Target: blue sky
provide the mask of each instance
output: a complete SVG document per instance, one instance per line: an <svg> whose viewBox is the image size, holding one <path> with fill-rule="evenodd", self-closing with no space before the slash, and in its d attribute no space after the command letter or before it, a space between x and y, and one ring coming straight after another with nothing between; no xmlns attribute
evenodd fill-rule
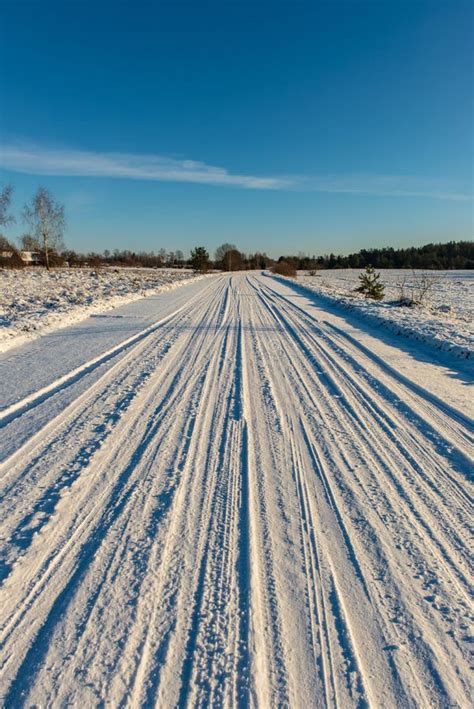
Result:
<svg viewBox="0 0 474 709"><path fill-rule="evenodd" d="M235 242L243 251L342 253L369 246L402 245L472 238L473 202L472 3L460 0L303 1L188 2L0 0L0 182L14 184L16 212L40 183L48 187L67 206L67 245L78 250L188 248L202 243L212 250L223 241ZM15 236L25 230L20 221L8 234Z"/></svg>

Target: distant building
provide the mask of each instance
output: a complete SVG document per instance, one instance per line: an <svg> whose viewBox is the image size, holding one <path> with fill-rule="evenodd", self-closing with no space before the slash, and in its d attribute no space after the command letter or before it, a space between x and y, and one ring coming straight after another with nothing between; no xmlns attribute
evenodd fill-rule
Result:
<svg viewBox="0 0 474 709"><path fill-rule="evenodd" d="M40 263L40 256L39 252L29 251L20 251L20 257L25 264L30 265L35 265Z"/></svg>
<svg viewBox="0 0 474 709"><path fill-rule="evenodd" d="M39 265L41 262L41 256L39 252L29 251L21 251L19 252L11 250L0 251L0 259L5 260L9 260L16 256L16 259L20 258L24 265Z"/></svg>

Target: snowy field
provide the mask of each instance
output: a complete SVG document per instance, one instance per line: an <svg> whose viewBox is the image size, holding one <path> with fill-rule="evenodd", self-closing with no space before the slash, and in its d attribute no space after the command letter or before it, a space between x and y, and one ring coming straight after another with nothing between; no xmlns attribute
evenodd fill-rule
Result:
<svg viewBox="0 0 474 709"><path fill-rule="evenodd" d="M450 352L460 358L474 357L474 271L421 271L380 269L381 280L385 285L385 299L380 302L368 300L353 291L359 285L358 276L363 271L356 269L318 271L311 277L305 270L298 273L298 283L356 312L364 317L381 324L402 335L420 340L435 348ZM399 300L401 292L400 285L405 281L404 292L406 296L419 294L423 281L430 283L429 290L420 307L396 307L395 302Z"/></svg>
<svg viewBox="0 0 474 709"><path fill-rule="evenodd" d="M471 707L470 649L472 622L472 382L461 359L447 367L424 342L407 339L265 274L215 275L58 331L0 356L0 454L1 535L0 578L0 702L1 706L166 707L439 707Z"/></svg>
<svg viewBox="0 0 474 709"><path fill-rule="evenodd" d="M186 280L197 277L192 271L184 270L160 269L106 268L96 271L89 269L55 269L49 272L45 269L29 268L20 271L0 269L0 352L59 327L65 327L81 320L92 314L106 311L128 302L172 288Z"/></svg>

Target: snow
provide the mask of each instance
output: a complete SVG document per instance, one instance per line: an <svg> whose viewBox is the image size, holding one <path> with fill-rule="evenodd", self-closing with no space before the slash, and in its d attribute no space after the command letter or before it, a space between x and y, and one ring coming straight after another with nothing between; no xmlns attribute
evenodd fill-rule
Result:
<svg viewBox="0 0 474 709"><path fill-rule="evenodd" d="M181 269L104 268L99 270L58 268L50 271L38 268L26 268L19 271L0 268L0 352L56 329L66 327L95 313L101 313L146 296L154 295L196 277L192 271Z"/></svg>
<svg viewBox="0 0 474 709"><path fill-rule="evenodd" d="M319 270L313 277L305 271L298 272L297 284L310 289L319 296L346 309L350 310L373 323L389 328L397 334L422 341L432 347L448 352L457 357L464 358L474 357L474 271L432 271L428 272L390 269L380 269L381 280L385 285L385 296L382 302L365 299L363 295L355 293L354 289L359 285L358 276L363 271L352 269ZM422 278L427 278L433 285L421 306L407 307L398 307L397 302L400 298L400 284L405 280L405 294L410 295L412 285L418 293Z"/></svg>
<svg viewBox="0 0 474 709"><path fill-rule="evenodd" d="M471 600L472 402L465 360L443 362L426 343L401 337L292 284L262 274L215 275L141 300L10 350L0 357L0 456L0 563L0 702L2 706L127 706L470 707L469 630L473 620Z"/></svg>

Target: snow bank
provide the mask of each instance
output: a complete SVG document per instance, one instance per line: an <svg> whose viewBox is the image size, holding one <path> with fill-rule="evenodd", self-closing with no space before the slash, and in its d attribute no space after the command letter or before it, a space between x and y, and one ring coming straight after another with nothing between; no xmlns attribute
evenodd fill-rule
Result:
<svg viewBox="0 0 474 709"><path fill-rule="evenodd" d="M0 269L0 352L50 331L70 325L95 313L103 312L146 296L150 296L204 276L196 276L191 270L108 268L98 271L87 269L55 269L49 272L44 269L28 269L18 271Z"/></svg>
<svg viewBox="0 0 474 709"><path fill-rule="evenodd" d="M299 271L297 285L312 291L331 304L350 310L372 323L388 328L400 335L421 341L436 349L449 352L458 358L474 358L474 273L470 271L434 271L428 272L387 269L380 269L381 280L385 285L385 299L380 302L366 299L353 291L358 285L360 270L343 269L319 272L312 276ZM412 287L418 290L421 280L426 276L433 280L432 285L422 305L411 307L400 307L397 303L400 296L400 286L405 279L405 292L410 293ZM286 282L291 279L281 278Z"/></svg>

